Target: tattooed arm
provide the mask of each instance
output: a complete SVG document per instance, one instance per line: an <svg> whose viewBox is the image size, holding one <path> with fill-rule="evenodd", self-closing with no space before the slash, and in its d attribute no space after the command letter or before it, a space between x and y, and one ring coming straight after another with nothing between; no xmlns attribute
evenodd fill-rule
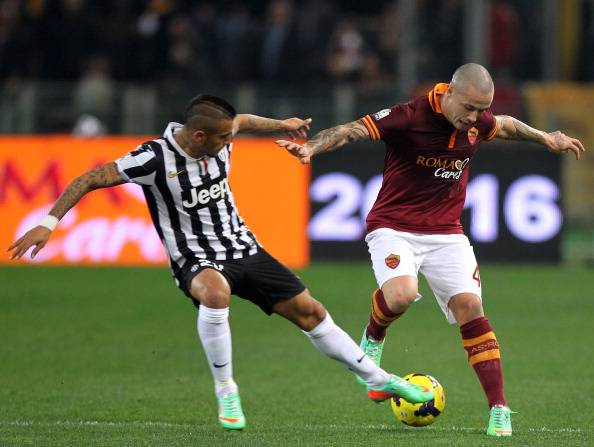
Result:
<svg viewBox="0 0 594 447"><path fill-rule="evenodd" d="M115 162L111 162L100 167L83 174L71 182L57 200L49 213L59 220L65 215L67 211L77 204L84 195L93 190L122 184L126 182L119 173ZM14 250L9 259L18 259L22 257L30 247L35 246L31 254L32 259L45 246L52 232L50 229L44 226L38 225L30 230L12 244L6 251Z"/></svg>
<svg viewBox="0 0 594 447"><path fill-rule="evenodd" d="M532 141L546 146L549 151L556 154L572 151L577 159L580 159L581 154L585 149L582 143L577 139L568 136L559 131L549 133L538 130L531 127L513 117L504 115L499 115L495 117L497 124L496 138L514 140Z"/></svg>
<svg viewBox="0 0 594 447"><path fill-rule="evenodd" d="M307 131L312 120L310 118L303 120L299 118L291 118L283 120L279 120L248 114L238 114L235 118L233 124L233 134L241 132L256 133L286 132L293 140L297 138L307 138Z"/></svg>
<svg viewBox="0 0 594 447"><path fill-rule="evenodd" d="M285 148L293 155L299 158L302 164L306 164L310 163L312 157L318 154L328 152L338 148L348 143L358 141L370 139L370 135L368 130L361 120L358 120L353 122L333 127L329 129L323 130L318 133L303 145L298 144L284 140L277 140L276 143L280 146Z"/></svg>
<svg viewBox="0 0 594 447"><path fill-rule="evenodd" d="M77 204L84 195L96 189L104 188L119 185L127 181L121 177L115 162L110 162L100 167L85 173L72 181L56 201L49 214L60 219L65 215L67 211Z"/></svg>

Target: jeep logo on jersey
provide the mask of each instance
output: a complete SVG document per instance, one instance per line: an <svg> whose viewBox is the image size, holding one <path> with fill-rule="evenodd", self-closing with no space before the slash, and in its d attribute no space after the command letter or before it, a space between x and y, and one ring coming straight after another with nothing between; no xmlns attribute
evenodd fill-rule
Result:
<svg viewBox="0 0 594 447"><path fill-rule="evenodd" d="M226 177L207 182L200 186L189 190L182 190L182 205L186 208L191 209L196 208L198 209L210 206L217 201L224 198L228 194L229 189Z"/></svg>
<svg viewBox="0 0 594 447"><path fill-rule="evenodd" d="M465 167L466 167L470 160L468 157L463 160L450 158L418 156L416 162L417 165L430 168L437 168L434 172L434 176L446 179L460 179L460 178Z"/></svg>

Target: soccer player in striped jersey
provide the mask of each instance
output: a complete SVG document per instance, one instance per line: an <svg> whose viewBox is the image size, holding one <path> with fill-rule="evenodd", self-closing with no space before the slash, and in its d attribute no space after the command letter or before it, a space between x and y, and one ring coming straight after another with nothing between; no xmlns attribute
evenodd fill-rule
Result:
<svg viewBox="0 0 594 447"><path fill-rule="evenodd" d="M459 324L464 348L487 397L490 413L487 435L510 436L512 432L510 410L505 399L498 341L483 310L479 271L474 253L460 223L469 173L469 162L482 142L495 138L529 141L541 144L554 154L572 152L578 160L585 149L581 142L558 131L549 133L534 129L510 116L494 116L489 109L493 98L494 86L488 71L478 64L467 64L458 68L449 84L438 84L425 96L366 116L360 120L321 131L303 145L283 140L276 142L305 163L310 163L312 156L330 151L350 142L365 140L384 140L386 150L383 183L377 199L367 218L367 243L379 289L373 293L369 324L363 334L361 347L379 366L387 328L406 311L413 302L419 299L417 277L419 271L425 276L449 322Z"/></svg>
<svg viewBox="0 0 594 447"><path fill-rule="evenodd" d="M239 132L287 132L293 137L305 137L311 120L296 119L278 120L236 113L233 107L221 98L209 95L200 95L192 100L187 110L185 124L169 123L162 137L142 144L135 150L115 161L83 174L68 185L45 218L10 246L12 259L22 257L33 245L32 258L44 247L58 222L85 194L93 190L133 182L142 186L153 222L167 252L172 273L177 286L192 300L198 309L197 328L214 380L215 393L219 404L219 422L226 429L243 429L246 423L237 387L232 374L231 337L228 321L230 294L250 300L268 314L276 313L296 324L322 353L340 362L360 376L366 385L369 398L375 401L383 401L397 394L413 402L424 402L433 398L433 392L406 381L379 368L344 331L337 326L320 302L314 299L299 279L282 264L266 252L238 214L228 180L233 136Z"/></svg>

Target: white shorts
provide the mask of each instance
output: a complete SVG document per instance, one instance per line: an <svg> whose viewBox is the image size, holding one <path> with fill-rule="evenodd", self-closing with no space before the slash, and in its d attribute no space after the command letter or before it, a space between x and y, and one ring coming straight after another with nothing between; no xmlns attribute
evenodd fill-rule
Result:
<svg viewBox="0 0 594 447"><path fill-rule="evenodd" d="M379 287L392 278L403 276L410 276L417 277L419 271L423 274L432 290L440 307L451 324L456 321L448 306L449 300L455 295L462 293L472 293L482 299L479 271L473 249L465 235L461 234L423 234L403 232L385 228L380 228L369 233L365 238L371 257L374 273ZM420 294L417 299L421 298Z"/></svg>

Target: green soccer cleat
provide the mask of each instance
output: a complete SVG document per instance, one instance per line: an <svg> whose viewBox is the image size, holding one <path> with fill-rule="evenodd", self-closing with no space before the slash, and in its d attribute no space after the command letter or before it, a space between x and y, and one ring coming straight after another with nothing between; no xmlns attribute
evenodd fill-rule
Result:
<svg viewBox="0 0 594 447"><path fill-rule="evenodd" d="M229 393L217 398L219 406L218 413L219 422L223 428L234 430L240 430L244 428L246 424L245 417L243 413L239 394L235 392L236 393Z"/></svg>
<svg viewBox="0 0 594 447"><path fill-rule="evenodd" d="M360 347L363 351L378 367L380 366L381 358L383 351L385 339L378 341L367 337L365 328L360 344ZM356 375L356 379L360 384L365 386L366 384L362 378L358 375Z"/></svg>
<svg viewBox="0 0 594 447"><path fill-rule="evenodd" d="M391 375L389 380L383 387L375 389L368 388L368 397L375 402L381 402L396 396L400 397L411 403L420 403L429 401L434 398L434 391L422 386L413 383L403 379L395 375Z"/></svg>
<svg viewBox="0 0 594 447"><path fill-rule="evenodd" d="M500 437L501 436L512 436L511 414L513 413L508 406L498 405L490 408L490 414L489 425L487 431L487 435Z"/></svg>

